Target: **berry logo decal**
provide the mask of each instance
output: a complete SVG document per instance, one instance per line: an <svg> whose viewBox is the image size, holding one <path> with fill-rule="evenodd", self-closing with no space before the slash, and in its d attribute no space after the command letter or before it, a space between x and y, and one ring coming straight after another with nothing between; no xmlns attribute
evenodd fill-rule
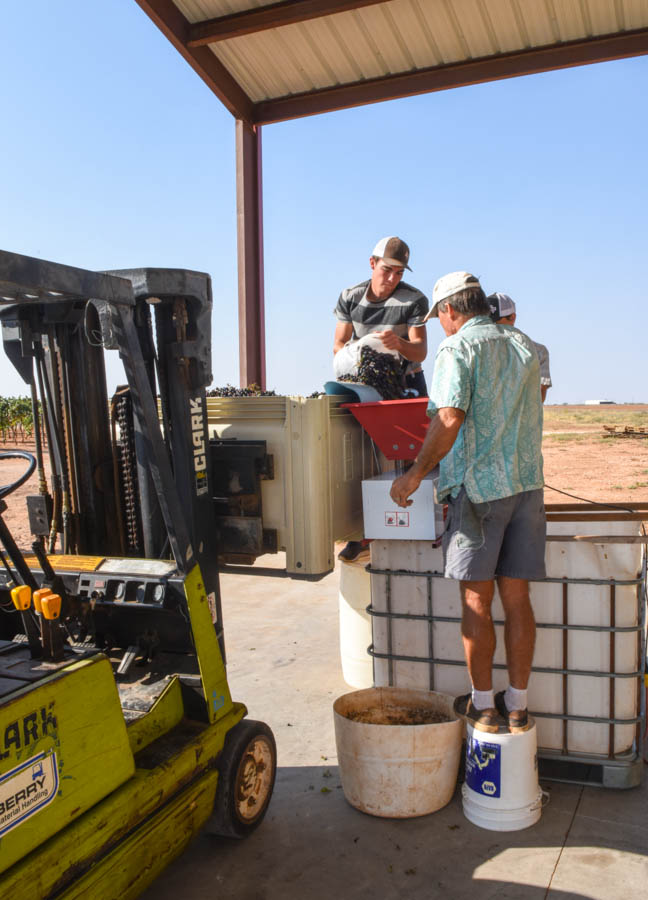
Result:
<svg viewBox="0 0 648 900"><path fill-rule="evenodd" d="M43 752L31 758L0 777L0 837L19 825L53 801L56 796L59 782L56 752L47 753Z"/></svg>

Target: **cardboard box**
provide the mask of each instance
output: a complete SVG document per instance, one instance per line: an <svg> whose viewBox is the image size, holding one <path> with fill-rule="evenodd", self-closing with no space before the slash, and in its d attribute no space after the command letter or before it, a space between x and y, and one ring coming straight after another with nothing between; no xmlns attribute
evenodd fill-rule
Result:
<svg viewBox="0 0 648 900"><path fill-rule="evenodd" d="M443 533L442 505L436 503L434 497L434 488L439 472L435 470L424 478L418 489L412 496L413 504L406 509L398 506L390 497L391 486L396 476L394 471L385 472L373 478L364 480L362 484L364 527L364 534L367 539L416 540L434 540Z"/></svg>

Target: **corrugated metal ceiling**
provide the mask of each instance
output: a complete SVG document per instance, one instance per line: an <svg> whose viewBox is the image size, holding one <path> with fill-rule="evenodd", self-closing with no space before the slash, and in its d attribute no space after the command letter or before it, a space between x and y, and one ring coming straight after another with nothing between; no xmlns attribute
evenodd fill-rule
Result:
<svg viewBox="0 0 648 900"><path fill-rule="evenodd" d="M316 0L301 0L271 4L246 0L136 0L151 16L161 19L172 5L179 24L174 42L197 71L212 69L205 54L207 48L217 61L212 86L235 114L252 122L270 121L460 84L648 52L648 0L388 0L384 3L365 0L352 10L352 4L320 3ZM198 35L195 25L221 19L229 24L233 15L270 7L275 21L261 25L262 30L230 37ZM239 87L249 102L243 109L228 89L228 76ZM300 10L311 16L303 21L286 24L286 9L290 15ZM320 14L343 4L349 11ZM220 85L217 73L227 73Z"/></svg>

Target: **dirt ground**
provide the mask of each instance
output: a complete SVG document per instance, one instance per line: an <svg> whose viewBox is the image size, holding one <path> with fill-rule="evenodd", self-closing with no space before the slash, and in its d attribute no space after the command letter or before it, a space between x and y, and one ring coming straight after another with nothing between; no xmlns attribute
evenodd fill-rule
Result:
<svg viewBox="0 0 648 900"><path fill-rule="evenodd" d="M621 505L632 502L648 502L648 437L605 437L604 425L648 427L648 405L620 405L616 406L546 406L545 411L545 427L543 445L546 504L576 502L557 491L563 491L585 500L603 501ZM28 548L31 542L27 520L25 496L38 491L38 477L36 471L26 483L8 498L8 509L3 515L19 546ZM28 464L25 460L0 459L0 485L6 485L20 476ZM0 444L0 450L23 449L33 452L33 444Z"/></svg>
<svg viewBox="0 0 648 900"><path fill-rule="evenodd" d="M586 499L621 504L633 502L648 502L648 437L608 436L603 426L630 427L636 428L648 426L648 405L620 405L616 406L549 406L545 408L543 447L546 503L576 502L558 493L554 488Z"/></svg>

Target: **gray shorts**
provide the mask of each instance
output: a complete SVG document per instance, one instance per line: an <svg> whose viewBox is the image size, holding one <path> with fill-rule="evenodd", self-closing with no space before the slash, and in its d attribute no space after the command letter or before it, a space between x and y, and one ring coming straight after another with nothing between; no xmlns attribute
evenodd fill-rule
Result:
<svg viewBox="0 0 648 900"><path fill-rule="evenodd" d="M463 486L458 496L448 501L448 513L443 540L445 577L465 581L487 581L499 576L531 580L545 578L545 552L546 522L542 488L487 502L471 503Z"/></svg>

